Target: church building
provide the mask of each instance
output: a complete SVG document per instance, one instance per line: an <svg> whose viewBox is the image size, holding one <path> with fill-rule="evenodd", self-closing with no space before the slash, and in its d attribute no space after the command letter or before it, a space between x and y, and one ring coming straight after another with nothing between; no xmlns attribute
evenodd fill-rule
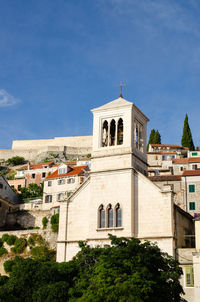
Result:
<svg viewBox="0 0 200 302"><path fill-rule="evenodd" d="M59 231L57 245L57 262L69 261L79 250L78 241L83 240L92 246L109 244L108 233L118 236L123 236L128 238L133 237L143 240L149 240L157 243L163 251L175 257L175 252L178 247L185 247L190 245L187 235L194 234L194 227L191 215L185 212L174 204L174 195L170 186L158 187L147 178L146 136L148 119L135 104L126 100L120 94L119 98L92 110L93 116L93 142L91 164L91 171L88 178L80 186L68 199L60 204L60 212Z"/></svg>

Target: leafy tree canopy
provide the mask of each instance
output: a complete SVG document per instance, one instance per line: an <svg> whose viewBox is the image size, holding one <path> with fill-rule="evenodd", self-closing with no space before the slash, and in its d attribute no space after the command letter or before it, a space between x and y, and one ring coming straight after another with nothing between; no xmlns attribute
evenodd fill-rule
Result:
<svg viewBox="0 0 200 302"><path fill-rule="evenodd" d="M16 165L24 164L25 162L25 161L24 157L16 156L15 157L9 158L6 162L11 165L15 166Z"/></svg>
<svg viewBox="0 0 200 302"><path fill-rule="evenodd" d="M184 122L183 132L182 136L181 143L183 147L188 147L190 151L191 150L195 150L195 147L193 142L192 135L189 125L188 119L188 115L186 114Z"/></svg>
<svg viewBox="0 0 200 302"><path fill-rule="evenodd" d="M42 301L55 302L67 301L108 302L155 302L184 301L180 296L183 292L179 281L182 271L177 262L171 257L166 254L162 253L158 247L147 242L143 243L136 239L117 238L110 235L111 242L111 246L100 247L92 248L80 241L81 250L73 260L66 263L61 263L47 262L39 260L17 258L9 264L10 274L9 278L0 277L0 301L33 302L44 302Z"/></svg>
<svg viewBox="0 0 200 302"><path fill-rule="evenodd" d="M43 193L43 183L39 186L35 183L31 183L27 186L29 187L22 187L21 190L20 188L21 194L19 194L20 198L23 199L30 198L34 198L41 197Z"/></svg>

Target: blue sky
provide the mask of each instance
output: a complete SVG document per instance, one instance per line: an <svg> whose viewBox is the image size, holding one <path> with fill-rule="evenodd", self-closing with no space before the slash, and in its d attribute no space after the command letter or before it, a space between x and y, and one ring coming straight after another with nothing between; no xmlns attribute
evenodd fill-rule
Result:
<svg viewBox="0 0 200 302"><path fill-rule="evenodd" d="M200 2L195 0L70 0L0 0L0 140L0 148L10 148L12 140L50 138L57 136L92 135L92 116L90 109L100 106L118 97L119 93L118 85L122 79L126 85L123 92L124 98L135 103L149 118L148 133L153 128L158 129L161 134L163 143L180 143L185 114L188 113L190 125L195 145L200 145L199 119L200 101Z"/></svg>

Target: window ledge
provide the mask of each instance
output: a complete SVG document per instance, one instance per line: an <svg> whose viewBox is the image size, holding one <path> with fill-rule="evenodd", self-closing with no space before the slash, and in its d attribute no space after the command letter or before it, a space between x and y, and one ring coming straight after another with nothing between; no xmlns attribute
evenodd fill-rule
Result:
<svg viewBox="0 0 200 302"><path fill-rule="evenodd" d="M96 231L105 231L118 230L122 230L125 228L121 227L112 227L108 228L97 228Z"/></svg>

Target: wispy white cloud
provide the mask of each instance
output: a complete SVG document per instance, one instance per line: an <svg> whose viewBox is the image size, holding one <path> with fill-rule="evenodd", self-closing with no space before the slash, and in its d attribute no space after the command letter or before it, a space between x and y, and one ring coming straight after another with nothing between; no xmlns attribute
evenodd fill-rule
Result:
<svg viewBox="0 0 200 302"><path fill-rule="evenodd" d="M0 107L9 107L14 105L20 102L21 101L17 98L16 98L8 93L8 92L3 89L0 89Z"/></svg>

